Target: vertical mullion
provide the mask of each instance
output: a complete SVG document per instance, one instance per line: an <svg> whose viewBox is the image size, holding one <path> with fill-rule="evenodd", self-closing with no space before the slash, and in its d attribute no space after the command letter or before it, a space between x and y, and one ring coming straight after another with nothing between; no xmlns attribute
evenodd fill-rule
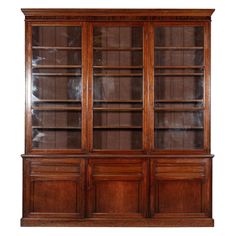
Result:
<svg viewBox="0 0 236 236"><path fill-rule="evenodd" d="M210 153L210 92L211 94L210 87L210 26L210 22L206 22L204 26L204 63L205 67L204 76L204 88L203 86L204 92L204 108L205 106L204 113L204 150Z"/></svg>
<svg viewBox="0 0 236 236"><path fill-rule="evenodd" d="M92 23L87 23L87 59L86 57L87 63L87 145L88 150L90 153L93 149L93 27Z"/></svg>
<svg viewBox="0 0 236 236"><path fill-rule="evenodd" d="M145 23L143 27L143 71L143 84L142 82L143 90L143 134L143 148L145 152L148 152L149 146L148 125L149 115L148 111L149 101L148 97L149 89L149 67L148 69L149 63L148 58L149 53L148 42L148 23Z"/></svg>
<svg viewBox="0 0 236 236"><path fill-rule="evenodd" d="M149 23L148 32L148 36L149 36L148 40L149 44L149 61L147 71L148 69L149 77L149 90L148 88L149 96L149 102L148 106L149 110L148 109L149 119L149 123L148 121L149 127L148 126L149 136L149 150L152 151L155 149L155 131L154 126L155 126L154 122L155 120L154 101L154 89L155 85L154 80L154 25L153 23Z"/></svg>
<svg viewBox="0 0 236 236"><path fill-rule="evenodd" d="M88 148L87 142L88 144L87 135L87 118L86 120L87 112L87 95L88 97L87 90L87 76L88 72L87 61L87 47L88 49L87 40L87 36L88 38L87 31L87 23L83 23L81 27L82 27L82 46L81 44L82 52L82 66L81 64L82 72L82 104L81 102L82 108L81 114L82 116L82 120L81 139L82 141L81 145L82 151L83 151L87 152Z"/></svg>

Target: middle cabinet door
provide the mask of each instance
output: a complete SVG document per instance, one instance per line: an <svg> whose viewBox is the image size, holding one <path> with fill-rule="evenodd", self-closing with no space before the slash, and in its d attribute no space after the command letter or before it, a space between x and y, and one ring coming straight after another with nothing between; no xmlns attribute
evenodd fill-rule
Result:
<svg viewBox="0 0 236 236"><path fill-rule="evenodd" d="M123 218L127 217L140 218L147 216L147 205L146 207L147 199L147 165L146 161L140 158L140 159L113 158L112 159L106 158L96 158L88 160L88 217L96 218L100 217L107 218Z"/></svg>

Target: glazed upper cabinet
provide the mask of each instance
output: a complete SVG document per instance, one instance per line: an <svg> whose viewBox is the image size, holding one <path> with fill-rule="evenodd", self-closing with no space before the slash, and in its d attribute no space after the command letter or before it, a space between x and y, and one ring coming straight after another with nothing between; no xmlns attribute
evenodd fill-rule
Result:
<svg viewBox="0 0 236 236"><path fill-rule="evenodd" d="M213 226L211 213L211 162L212 156L210 152L210 26L212 9L171 9L152 9L148 10L112 9L23 9L26 25L26 138L24 159L24 204L22 225L97 225L190 226Z"/></svg>
<svg viewBox="0 0 236 236"><path fill-rule="evenodd" d="M199 150L204 149L204 140L204 130L208 124L204 120L208 117L204 113L208 108L204 105L209 102L204 94L204 74L208 72L206 66L205 53L208 46L204 44L204 26L200 24L188 25L182 25L181 23L173 26L167 24L155 25L153 30L154 36L154 65L154 131L154 148L161 150Z"/></svg>
<svg viewBox="0 0 236 236"><path fill-rule="evenodd" d="M187 25L182 22L173 23L159 22L112 22L96 23L68 23L60 24L33 23L30 28L31 32L30 45L29 85L28 92L29 102L28 106L31 116L27 122L28 132L27 140L29 151L38 153L46 150L59 153L63 150L70 152L107 151L137 151L142 152L150 150L156 152L189 150L206 152L209 148L209 103L208 88L209 60L206 60L209 48L209 29L207 23L195 22Z"/></svg>

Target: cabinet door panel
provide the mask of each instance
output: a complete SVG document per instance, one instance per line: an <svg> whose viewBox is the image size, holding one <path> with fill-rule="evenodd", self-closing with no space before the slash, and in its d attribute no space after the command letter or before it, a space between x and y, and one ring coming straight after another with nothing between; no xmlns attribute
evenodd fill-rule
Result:
<svg viewBox="0 0 236 236"><path fill-rule="evenodd" d="M137 218L145 216L146 212L146 162L141 160L135 160L115 159L111 160L107 159L99 159L101 160L89 159L88 174L88 214L89 217L111 217L115 218L120 217L127 217L131 216Z"/></svg>
<svg viewBox="0 0 236 236"><path fill-rule="evenodd" d="M64 160L33 160L25 160L24 163L27 173L24 178L26 188L24 194L26 200L28 201L24 208L25 217L53 217L79 218L83 217L84 213L84 167L84 161L72 159Z"/></svg>
<svg viewBox="0 0 236 236"><path fill-rule="evenodd" d="M76 181L70 180L60 180L37 180L33 181L32 185L33 189L33 211L39 213L61 213L65 212L70 213L77 213L77 204L76 193L77 185Z"/></svg>
<svg viewBox="0 0 236 236"><path fill-rule="evenodd" d="M210 170L211 160L205 159L200 160L198 159L167 159L155 159L151 160L151 215L156 218L167 217L185 217L189 216L196 217L205 217L209 216L211 207L210 202L210 197L209 193L211 181L211 175Z"/></svg>

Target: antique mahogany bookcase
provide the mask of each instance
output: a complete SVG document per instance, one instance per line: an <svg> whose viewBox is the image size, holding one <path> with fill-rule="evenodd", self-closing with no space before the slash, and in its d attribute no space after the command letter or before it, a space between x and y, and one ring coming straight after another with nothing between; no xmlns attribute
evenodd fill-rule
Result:
<svg viewBox="0 0 236 236"><path fill-rule="evenodd" d="M213 226L212 209L212 155L210 151L210 28L212 9L24 9L26 28L26 101L25 152L23 156L23 217L21 221L22 226Z"/></svg>

